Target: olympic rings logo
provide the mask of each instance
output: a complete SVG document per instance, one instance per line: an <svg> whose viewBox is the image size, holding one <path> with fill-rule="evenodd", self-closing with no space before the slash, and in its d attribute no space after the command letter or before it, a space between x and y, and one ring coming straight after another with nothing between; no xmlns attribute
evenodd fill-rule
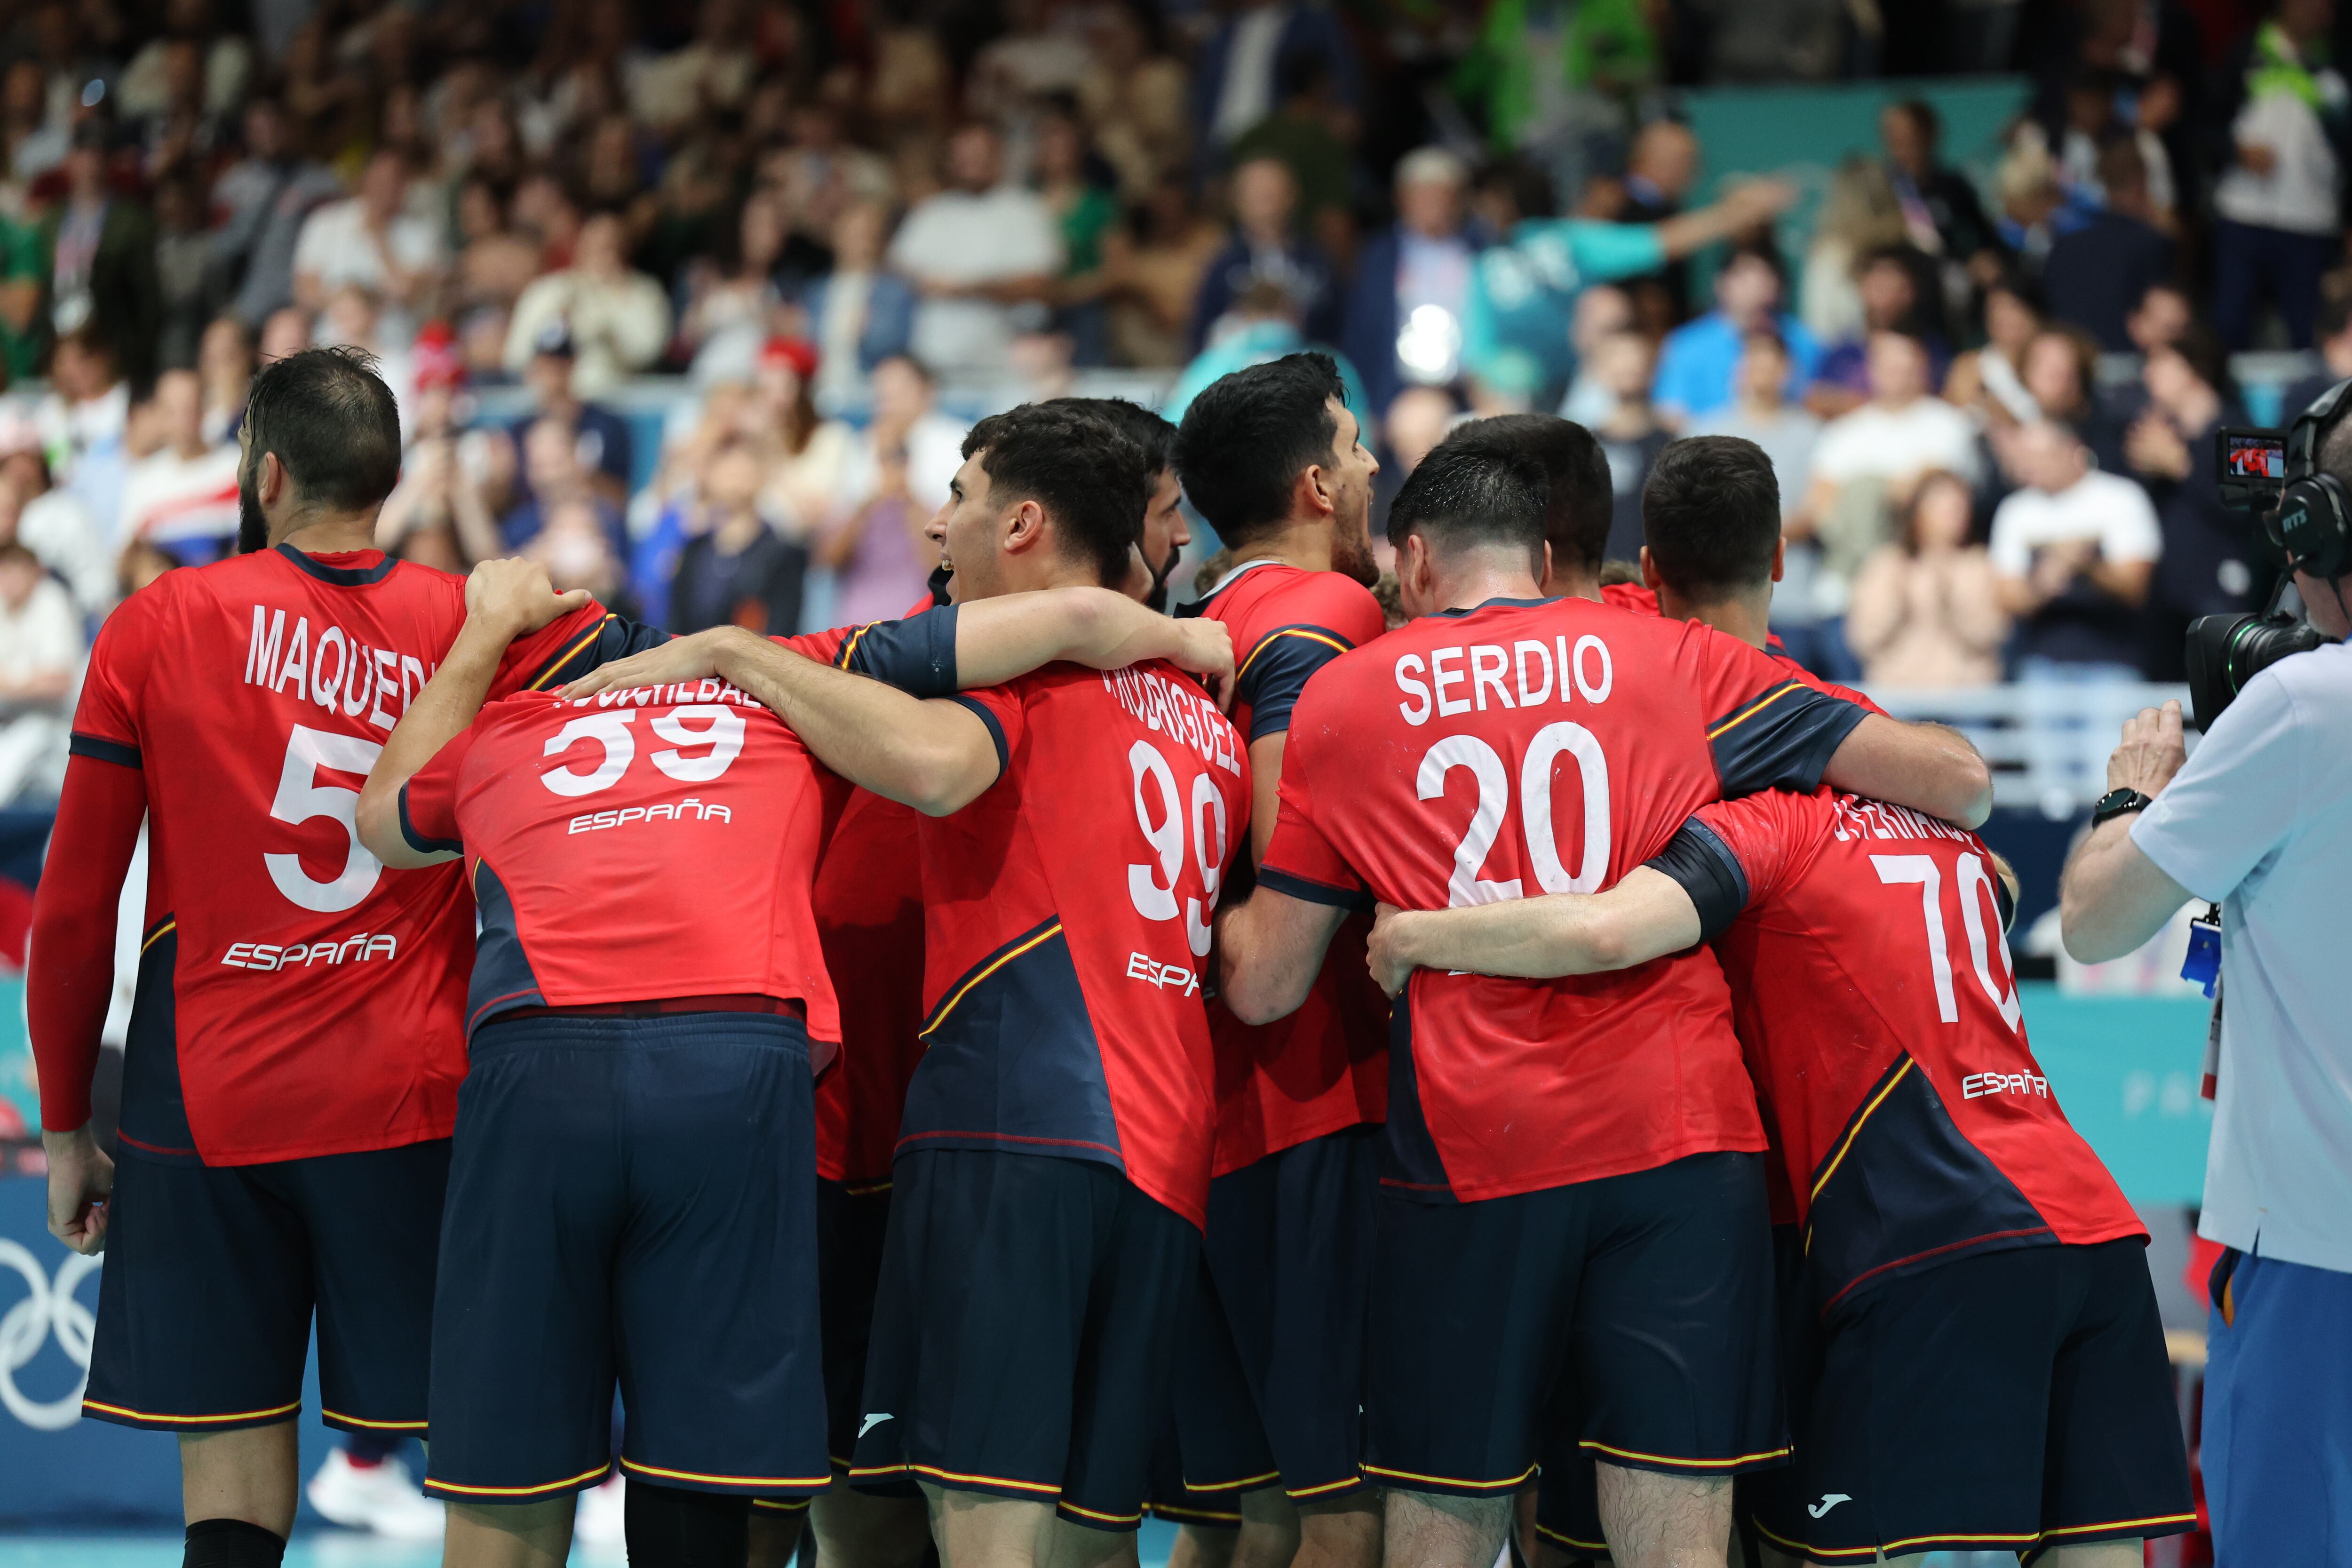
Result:
<svg viewBox="0 0 2352 1568"><path fill-rule="evenodd" d="M80 1281L101 1267L101 1258L69 1252L58 1268L54 1284L32 1252L15 1241L0 1237L0 1268L12 1268L25 1279L29 1294L0 1315L0 1404L21 1423L38 1431L63 1430L79 1419L89 1373L96 1314L76 1297ZM82 1373L68 1393L56 1400L42 1404L28 1397L17 1387L14 1375L37 1354L52 1332L68 1356L79 1365Z"/></svg>

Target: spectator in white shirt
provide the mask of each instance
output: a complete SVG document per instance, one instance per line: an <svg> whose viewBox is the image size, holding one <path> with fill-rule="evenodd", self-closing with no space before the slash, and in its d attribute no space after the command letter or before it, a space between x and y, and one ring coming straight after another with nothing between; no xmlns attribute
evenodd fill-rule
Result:
<svg viewBox="0 0 2352 1568"><path fill-rule="evenodd" d="M2044 419L2023 426L2005 445L2005 460L2019 486L1993 513L1990 552L2005 608L2021 626L2017 676L2025 680L2137 680L2145 637L2142 611L2163 542L2159 522L2147 493L2136 481L2095 469L2087 448L2069 427Z"/></svg>
<svg viewBox="0 0 2352 1568"><path fill-rule="evenodd" d="M888 251L891 267L912 282L920 295L912 331L912 352L935 370L951 374L1002 371L1016 334L1045 326L1045 304L1063 263L1063 248L1051 212L1035 194L1003 183L1003 150L995 129L975 122L958 129L947 146L948 187L914 206L902 224Z"/></svg>
<svg viewBox="0 0 2352 1568"><path fill-rule="evenodd" d="M0 433L0 540L12 539L32 550L47 569L65 579L78 609L87 617L101 616L115 600L116 574L110 538L79 498L50 485L47 460L26 426Z"/></svg>
<svg viewBox="0 0 2352 1568"><path fill-rule="evenodd" d="M669 341L672 317L668 300L656 279L628 268L622 219L609 213L590 217L580 228L572 267L537 278L522 293L512 314L503 358L508 372L520 375L530 363L536 345L551 326L565 328L573 355L572 393L581 398L595 398L655 362Z"/></svg>
<svg viewBox="0 0 2352 1568"><path fill-rule="evenodd" d="M23 542L0 542L0 805L9 805L26 795L54 798L62 781L68 737L68 700L84 648L79 617L67 591L45 573L38 558Z"/></svg>
<svg viewBox="0 0 2352 1568"><path fill-rule="evenodd" d="M164 445L132 468L124 489L122 536L145 539L187 564L217 559L232 546L238 530L238 448L234 442L211 442L205 438L203 383L196 372L174 369L158 377L153 399Z"/></svg>
<svg viewBox="0 0 2352 1568"><path fill-rule="evenodd" d="M2293 349L2309 349L2323 275L2339 251L2338 161L2334 143L2352 106L2344 78L2326 63L2333 7L2324 0L2288 0L2255 33L2245 78L2247 99L2230 130L2236 160L2214 186L2215 324L2231 351L2248 347L2258 298L2266 291L2276 303Z"/></svg>
<svg viewBox="0 0 2352 1568"><path fill-rule="evenodd" d="M320 208L304 222L294 255L295 302L314 315L323 310L331 296L346 285L362 286L399 316L394 336L413 335L415 324L406 312L421 305L446 266L441 236L435 225L406 213L408 169L404 154L388 147L376 153L364 167L357 195Z"/></svg>

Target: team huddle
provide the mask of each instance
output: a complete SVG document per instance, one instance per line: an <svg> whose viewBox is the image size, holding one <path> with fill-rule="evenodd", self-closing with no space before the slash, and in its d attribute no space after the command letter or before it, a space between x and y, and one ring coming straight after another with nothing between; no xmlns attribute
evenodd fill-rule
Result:
<svg viewBox="0 0 2352 1568"><path fill-rule="evenodd" d="M562 1563L576 1491L625 1473L630 1560L697 1568L787 1562L811 1520L821 1559L855 1567L1127 1563L1147 1510L1179 1522L1181 1563L1490 1566L1509 1540L1533 1563L1865 1562L1958 1548L2119 1565L2194 1518L2141 1225L2054 1101L2026 1043L2005 938L2014 889L1981 839L1990 775L1967 742L1811 678L1766 633L1781 510L1769 460L1730 437L1673 443L1644 489L1643 587L1601 584L1612 486L1593 437L1549 416L1474 420L1423 458L1388 509L1402 626L1372 594L1371 459L1329 359L1298 353L1213 383L1175 427L1126 403L1064 398L982 419L930 533L943 555L931 596L898 621L773 639L730 628L670 639L502 561L461 582L371 548L401 450L392 399L362 356L315 350L263 371L243 426L244 554L161 578L110 619L94 651L34 936L28 997L59 1236L107 1257L85 1413L182 1435L190 1565L278 1564L295 1510L294 1437L312 1317L328 1425L424 1436L453 1565ZM88 1131L120 890L144 818L150 839L145 933L112 1163ZM1224 543L1199 602L1160 613L1186 531L1180 496Z"/></svg>

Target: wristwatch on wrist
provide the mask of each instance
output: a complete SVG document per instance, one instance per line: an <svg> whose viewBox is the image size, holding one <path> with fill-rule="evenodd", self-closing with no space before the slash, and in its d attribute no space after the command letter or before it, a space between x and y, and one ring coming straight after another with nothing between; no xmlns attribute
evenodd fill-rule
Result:
<svg viewBox="0 0 2352 1568"><path fill-rule="evenodd" d="M2116 816L2142 810L2153 804L2153 797L2133 788L2118 787L2103 795L2095 805L2092 816L2092 825L2094 828Z"/></svg>

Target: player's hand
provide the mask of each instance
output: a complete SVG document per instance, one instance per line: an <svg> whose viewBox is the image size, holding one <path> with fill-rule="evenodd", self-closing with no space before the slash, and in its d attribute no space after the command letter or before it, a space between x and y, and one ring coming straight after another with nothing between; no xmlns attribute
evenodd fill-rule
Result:
<svg viewBox="0 0 2352 1568"><path fill-rule="evenodd" d="M74 1251L88 1256L100 1254L104 1248L114 1163L98 1146L87 1126L70 1132L43 1132L43 1142L47 1163L48 1227L52 1235Z"/></svg>
<svg viewBox="0 0 2352 1568"><path fill-rule="evenodd" d="M2158 708L2144 709L2125 725L2120 743L2109 760L2106 776L2109 789L2130 788L2150 796L2158 795L2186 762L2181 705L2176 699Z"/></svg>
<svg viewBox="0 0 2352 1568"><path fill-rule="evenodd" d="M1402 911L1395 906L1381 903L1376 906L1375 922L1367 947L1368 967L1372 978L1385 994L1392 999L1403 990L1415 965L1397 955L1396 922Z"/></svg>
<svg viewBox="0 0 2352 1568"><path fill-rule="evenodd" d="M1180 645L1169 661L1188 672L1202 676L1221 710L1230 710L1234 694L1234 663L1230 630L1224 623L1205 616L1183 618L1173 623L1179 628Z"/></svg>
<svg viewBox="0 0 2352 1568"><path fill-rule="evenodd" d="M1723 197L1724 205L1743 226L1774 217L1790 208L1797 201L1798 192L1794 185L1779 179L1762 178L1744 182L1729 189Z"/></svg>
<svg viewBox="0 0 2352 1568"><path fill-rule="evenodd" d="M735 629L730 626L679 637L632 656L599 667L561 689L561 697L576 700L606 691L693 681L717 675L720 638Z"/></svg>
<svg viewBox="0 0 2352 1568"><path fill-rule="evenodd" d="M584 588L556 594L544 566L535 561L516 557L485 560L475 566L467 582L466 601L468 619L506 633L509 639L542 628L560 616L588 605L593 597Z"/></svg>

